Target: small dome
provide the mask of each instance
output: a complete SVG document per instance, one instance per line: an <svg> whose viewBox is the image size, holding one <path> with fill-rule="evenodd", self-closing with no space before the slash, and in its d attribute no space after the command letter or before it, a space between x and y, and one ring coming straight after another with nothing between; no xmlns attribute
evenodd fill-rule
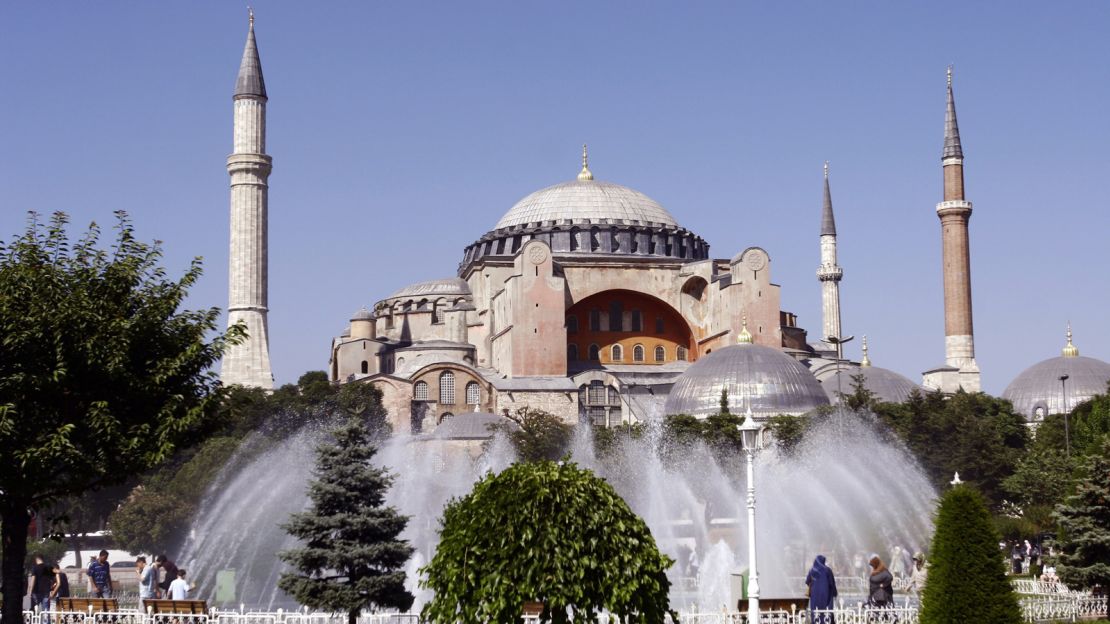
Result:
<svg viewBox="0 0 1110 624"><path fill-rule="evenodd" d="M1017 376L1002 393L1002 397L1012 402L1016 412L1023 414L1029 420L1038 421L1048 414L1065 413L1064 394L1066 389L1067 407L1069 411L1079 404L1095 395L1107 392L1107 383L1110 379L1110 363L1084 356L1059 356L1042 361L1028 368ZM1068 378L1062 383L1060 379L1065 374Z"/></svg>
<svg viewBox="0 0 1110 624"><path fill-rule="evenodd" d="M535 192L518 201L496 224L495 230L512 226L548 221L579 223L600 223L603 219L612 222L619 220L636 223L650 223L678 227L678 223L671 214L658 203L642 193L627 187L582 176L578 179L551 186Z"/></svg>
<svg viewBox="0 0 1110 624"><path fill-rule="evenodd" d="M492 425L507 425L510 430L519 430L519 425L510 419L503 416L490 413L462 413L450 417L441 422L431 434L433 438L455 440L482 440L492 438L495 434L489 430Z"/></svg>
<svg viewBox="0 0 1110 624"><path fill-rule="evenodd" d="M848 395L852 392L853 376L860 373L864 374L864 387L876 395L880 401L892 403L903 403L915 389L921 391L921 387L899 373L884 368L869 366L860 367L848 366L824 379L821 383L830 401L835 403L837 399L838 383L837 378L839 377L840 391Z"/></svg>
<svg viewBox="0 0 1110 624"><path fill-rule="evenodd" d="M390 295L387 299L440 295L470 295L471 293L468 283L463 279L455 277L420 282L404 287Z"/></svg>
<svg viewBox="0 0 1110 624"><path fill-rule="evenodd" d="M367 308L364 307L359 310L351 317L350 321L367 321L372 320L373 316Z"/></svg>
<svg viewBox="0 0 1110 624"><path fill-rule="evenodd" d="M803 365L780 350L760 345L743 343L719 349L698 359L677 380L668 396L664 409L665 415L686 414L703 417L718 413L722 389L728 388L731 411L738 414L746 411L750 403L752 414L765 419L780 414L801 415L830 402L820 382Z"/></svg>

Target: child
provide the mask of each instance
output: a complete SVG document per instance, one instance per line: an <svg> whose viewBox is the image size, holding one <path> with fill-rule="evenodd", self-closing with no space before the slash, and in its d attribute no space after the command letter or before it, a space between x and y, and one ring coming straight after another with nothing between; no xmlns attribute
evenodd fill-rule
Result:
<svg viewBox="0 0 1110 624"><path fill-rule="evenodd" d="M171 600L187 600L190 592L192 588L185 579L186 573L186 569L179 569L177 572L177 579L171 582L168 591Z"/></svg>

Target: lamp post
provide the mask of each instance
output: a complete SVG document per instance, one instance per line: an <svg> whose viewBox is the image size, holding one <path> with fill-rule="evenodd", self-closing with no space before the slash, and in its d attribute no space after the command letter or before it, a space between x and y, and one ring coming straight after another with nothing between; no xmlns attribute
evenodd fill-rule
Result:
<svg viewBox="0 0 1110 624"><path fill-rule="evenodd" d="M837 400L838 406L842 403L841 376L841 363L843 359L843 344L851 341L855 337L850 335L846 337L829 336L825 338L826 342L830 343L835 345L837 350L837 363L836 372L837 380Z"/></svg>
<svg viewBox="0 0 1110 624"><path fill-rule="evenodd" d="M756 552L755 511L754 458L759 448L760 426L756 423L749 403L745 420L739 427L747 460L747 495L746 499L748 518L748 549L749 559L748 602L748 624L759 624L759 591Z"/></svg>
<svg viewBox="0 0 1110 624"><path fill-rule="evenodd" d="M1070 378L1068 374L1064 374L1059 377L1062 388L1063 412L1065 423L1066 456L1070 459L1070 444L1069 421L1069 415L1067 402L1066 385L1066 380Z"/></svg>

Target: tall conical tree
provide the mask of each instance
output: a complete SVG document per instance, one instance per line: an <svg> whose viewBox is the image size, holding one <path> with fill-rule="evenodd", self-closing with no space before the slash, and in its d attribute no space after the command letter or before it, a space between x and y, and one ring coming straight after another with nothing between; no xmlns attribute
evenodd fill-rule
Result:
<svg viewBox="0 0 1110 624"><path fill-rule="evenodd" d="M1021 608L1006 575L1003 560L998 548L999 536L993 524L983 496L970 486L961 484L951 488L940 499L930 558L929 573L922 600L921 624L1019 624L1022 620Z"/></svg>
<svg viewBox="0 0 1110 624"><path fill-rule="evenodd" d="M409 520L383 502L393 477L384 469L370 464L377 451L372 430L362 418L352 416L346 424L333 432L334 442L317 446L316 481L310 484L308 494L313 506L307 511L293 514L283 528L303 543L303 547L279 553L280 558L291 565L296 571L282 574L278 586L307 607L348 612L349 624L355 624L362 609L389 608L407 611L415 599L404 587L405 574L402 568L414 549L398 537Z"/></svg>
<svg viewBox="0 0 1110 624"><path fill-rule="evenodd" d="M1066 498L1064 504L1058 505L1054 515L1060 527L1058 570L1062 581L1077 588L1089 588L1095 585L1110 586L1110 437L1102 445L1102 452L1089 457L1084 467L1086 474L1078 483L1074 494ZM1110 609L1110 595L1106 602Z"/></svg>

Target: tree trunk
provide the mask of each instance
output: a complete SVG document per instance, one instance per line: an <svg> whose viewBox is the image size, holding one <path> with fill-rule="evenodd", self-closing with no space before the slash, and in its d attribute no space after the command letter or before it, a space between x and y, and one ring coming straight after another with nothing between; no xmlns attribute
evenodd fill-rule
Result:
<svg viewBox="0 0 1110 624"><path fill-rule="evenodd" d="M357 624L358 616L360 612L360 609L351 609L348 613L348 624Z"/></svg>
<svg viewBox="0 0 1110 624"><path fill-rule="evenodd" d="M0 565L3 587L3 608L0 614L0 624L23 624L22 611L23 599L26 592L24 565L28 532L31 519L26 506L13 502L0 509L0 522L2 526L0 537L2 544L2 561Z"/></svg>

